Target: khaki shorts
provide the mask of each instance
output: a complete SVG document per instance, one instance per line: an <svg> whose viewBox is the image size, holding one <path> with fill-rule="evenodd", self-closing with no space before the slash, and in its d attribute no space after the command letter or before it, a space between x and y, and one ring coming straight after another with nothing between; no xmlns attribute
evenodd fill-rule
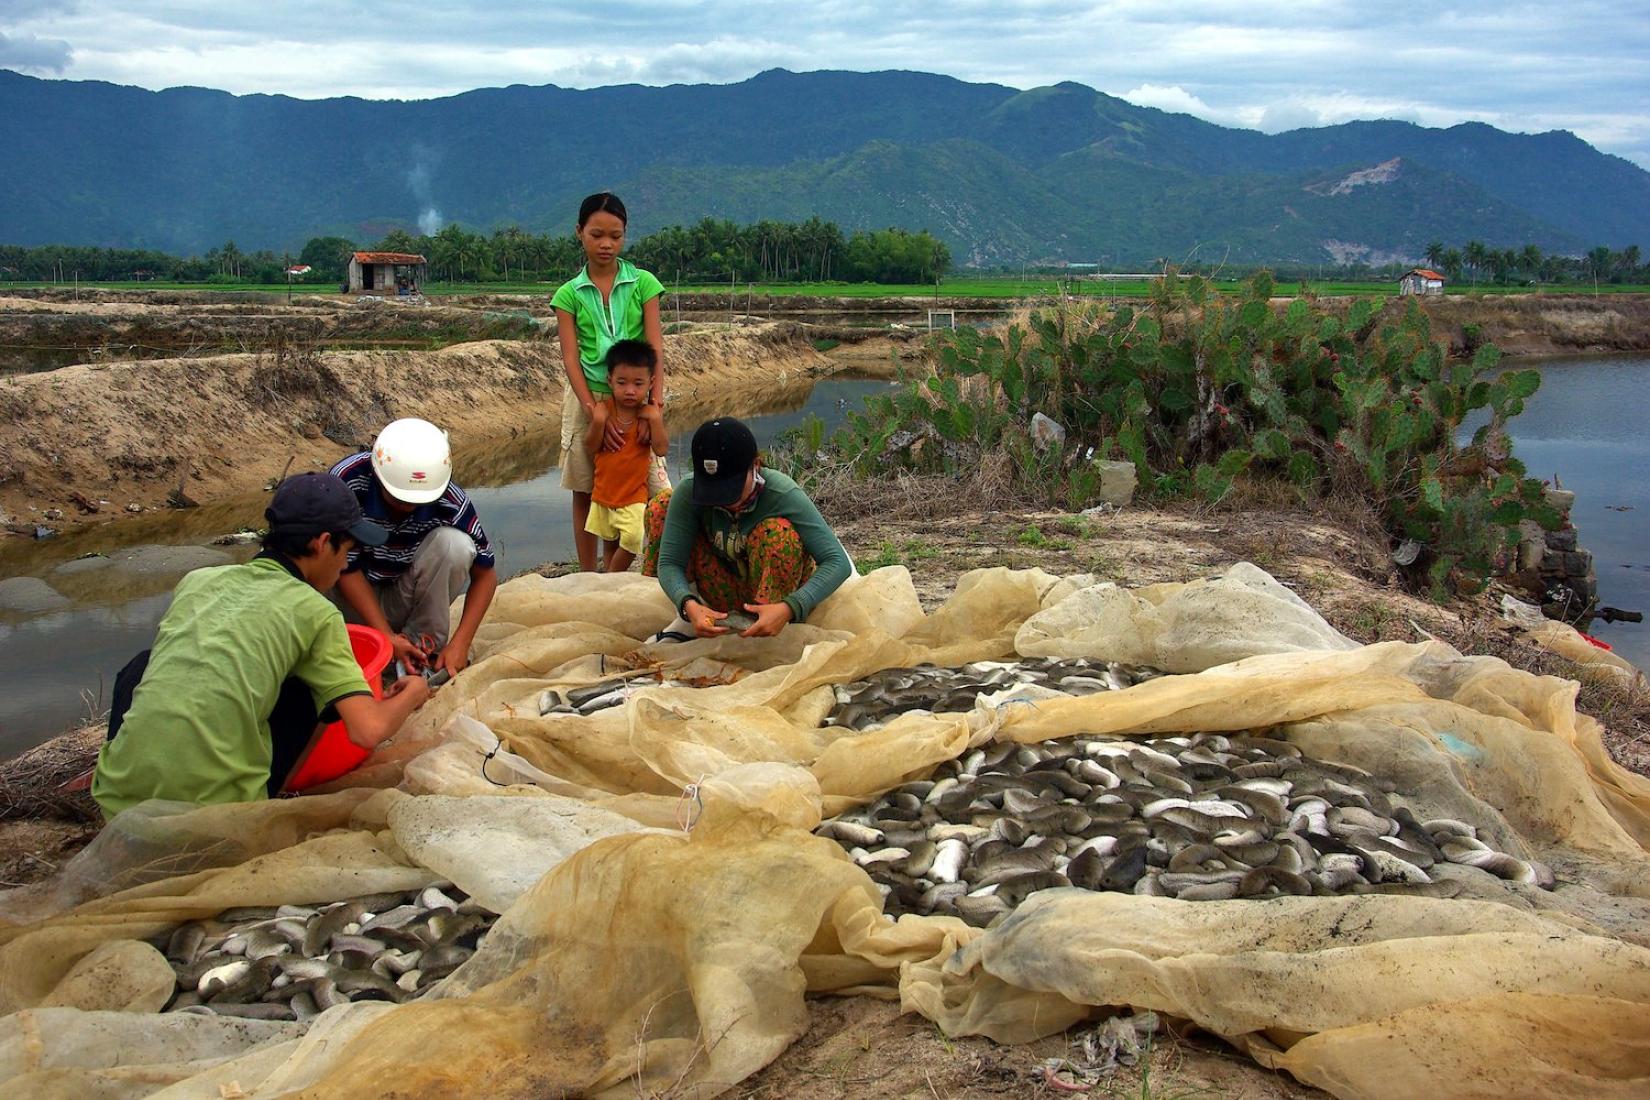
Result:
<svg viewBox="0 0 1650 1100"><path fill-rule="evenodd" d="M618 542L622 549L639 556L643 549L645 504L639 503L618 507L609 507L592 501L585 530L609 542Z"/></svg>
<svg viewBox="0 0 1650 1100"><path fill-rule="evenodd" d="M584 438L590 425L590 417L570 390L564 397L561 430L561 487L576 492L589 493L593 490L594 467L592 455L585 449Z"/></svg>

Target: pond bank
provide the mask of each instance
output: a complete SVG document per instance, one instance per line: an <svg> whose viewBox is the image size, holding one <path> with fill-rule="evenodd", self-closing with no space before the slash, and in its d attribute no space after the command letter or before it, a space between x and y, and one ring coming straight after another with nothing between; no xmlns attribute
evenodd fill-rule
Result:
<svg viewBox="0 0 1650 1100"><path fill-rule="evenodd" d="M36 523L62 529L161 506L177 489L201 504L257 491L283 473L326 466L342 452L369 443L379 426L401 416L422 416L448 428L458 451L526 433L553 431L559 422L564 379L558 342L488 340L429 351L319 351L291 347L255 353L77 366L0 380L0 510L4 521L31 532ZM771 324L687 331L667 338L665 353L672 400L688 400L716 388L755 388L832 369L795 325Z"/></svg>

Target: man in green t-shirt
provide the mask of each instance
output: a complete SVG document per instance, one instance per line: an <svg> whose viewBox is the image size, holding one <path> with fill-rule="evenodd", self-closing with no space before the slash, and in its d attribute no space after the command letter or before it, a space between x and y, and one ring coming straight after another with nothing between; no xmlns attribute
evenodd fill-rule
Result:
<svg viewBox="0 0 1650 1100"><path fill-rule="evenodd" d="M390 687L381 702L373 697L353 654L341 613L322 593L335 585L354 543L381 544L384 529L365 521L354 493L332 474L305 473L283 481L265 514L270 526L261 554L248 563L195 570L180 580L151 650L141 654L117 676L108 739L100 751L91 791L107 818L149 798L204 804L259 800L278 792L322 723L337 712L354 744L370 749L394 734L430 693L422 676L406 676Z"/></svg>

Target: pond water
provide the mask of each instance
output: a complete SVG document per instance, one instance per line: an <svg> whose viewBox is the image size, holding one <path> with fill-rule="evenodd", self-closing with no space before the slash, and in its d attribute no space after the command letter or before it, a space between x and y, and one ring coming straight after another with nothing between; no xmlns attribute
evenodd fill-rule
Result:
<svg viewBox="0 0 1650 1100"><path fill-rule="evenodd" d="M0 578L39 577L66 600L61 607L7 612L0 597L0 659L5 660L8 690L0 693L0 760L30 747L91 713L105 711L114 674L132 655L151 644L155 627L169 603L171 588L187 569L250 558L254 546L207 547L200 544L241 527L261 526L262 494L187 511L151 513L33 543L11 538L0 544ZM511 577L548 561L574 560L570 494L560 487L559 439L555 431L529 435L456 455L455 479L471 496L500 555L500 574ZM834 426L867 395L888 389L887 381L833 377L816 383L806 378L769 394L745 397L723 411L745 418L762 446L812 413ZM670 414L672 477L678 480L688 465L687 448L692 429L712 411L686 403Z"/></svg>
<svg viewBox="0 0 1650 1100"><path fill-rule="evenodd" d="M1533 477L1556 479L1577 495L1571 518L1582 546L1594 554L1600 605L1650 613L1650 436L1644 425L1650 390L1650 355L1517 361L1513 367L1534 367L1542 373L1542 387L1509 426L1515 452ZM1642 668L1650 669L1650 624L1611 623L1595 620L1584 629Z"/></svg>
<svg viewBox="0 0 1650 1100"><path fill-rule="evenodd" d="M202 547L212 537L260 522L262 495L183 512L151 513L37 543L11 540L0 546L0 578L41 577L68 601L61 608L0 614L0 657L6 662L8 690L0 694L0 759L35 744L91 712L104 710L113 674L129 656L149 644L173 584L189 567L250 557L252 547ZM1650 356L1528 361L1543 373L1543 387L1511 426L1517 450L1534 476L1559 478L1579 495L1573 518L1583 545L1595 553L1601 604L1650 612L1650 440L1642 426L1642 402L1650 387ZM456 478L473 497L490 536L500 548L502 574L511 576L548 561L573 559L569 496L559 485L559 447L554 434L542 432L458 455ZM833 426L868 395L886 390L888 382L837 377L815 383L807 379L720 410L673 406L671 464L676 479L683 471L688 434L705 416L724 411L747 418L762 445L812 412ZM1594 623L1588 630L1643 667L1650 666L1650 625Z"/></svg>

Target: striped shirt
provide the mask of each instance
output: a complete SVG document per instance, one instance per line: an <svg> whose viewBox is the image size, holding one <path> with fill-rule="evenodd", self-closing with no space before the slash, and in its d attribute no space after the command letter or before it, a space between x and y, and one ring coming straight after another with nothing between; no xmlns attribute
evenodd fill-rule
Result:
<svg viewBox="0 0 1650 1100"><path fill-rule="evenodd" d="M354 492L366 518L388 530L388 540L380 547L357 546L350 552L345 572L363 571L372 583L382 584L396 581L407 571L424 537L440 526L451 526L463 531L475 541L478 551L473 565L486 568L495 568L496 558L473 505L458 484L450 483L441 497L431 503L417 506L409 515L397 522L383 498L379 481L372 467L371 452L363 452L341 460L330 470Z"/></svg>

